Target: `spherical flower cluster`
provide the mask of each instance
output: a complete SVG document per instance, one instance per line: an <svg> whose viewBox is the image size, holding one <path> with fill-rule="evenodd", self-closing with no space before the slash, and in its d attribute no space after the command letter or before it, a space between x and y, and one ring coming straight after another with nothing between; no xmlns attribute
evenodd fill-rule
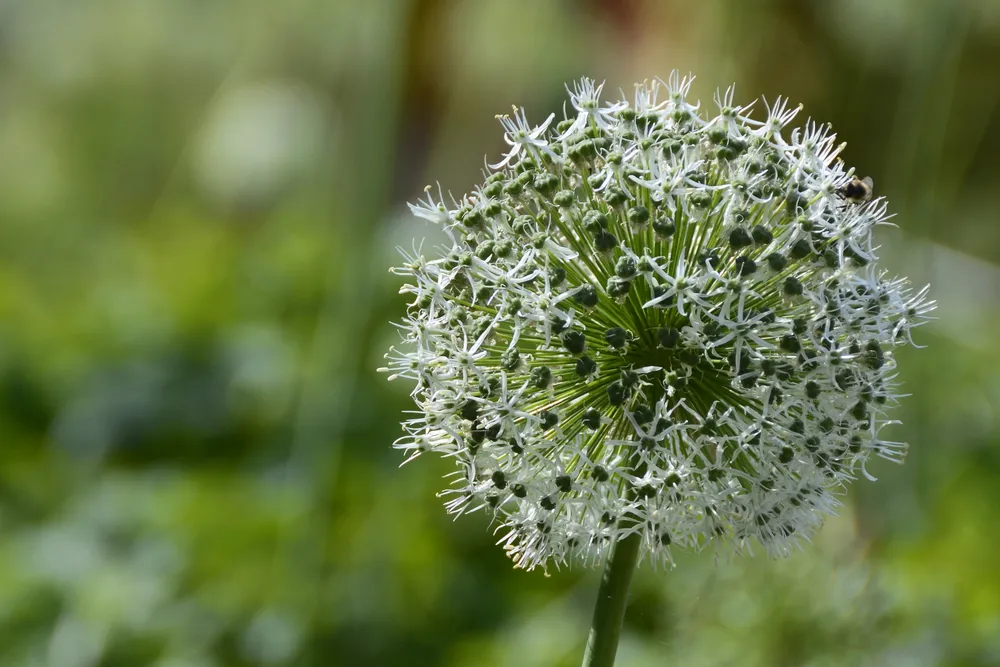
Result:
<svg viewBox="0 0 1000 667"><path fill-rule="evenodd" d="M707 120L687 98L691 80L673 74L667 82L637 86L633 102L601 103L602 86L584 78L569 91L572 111L562 122L531 126L522 108L500 119L510 151L487 173L484 184L458 202L430 194L411 209L415 215L440 224L451 243L432 259L415 249L395 271L411 281L401 290L414 297L401 328L404 344L389 351L387 373L414 381L415 416L403 423L405 435L394 444L412 458L430 450L455 460L454 486L443 493L450 513L485 509L494 515L501 544L518 566L527 568L578 560L594 564L617 538L639 533L643 558L670 564L672 548L700 548L719 539L743 550L755 541L777 556L808 536L838 504L837 494L873 454L898 462L906 446L883 438L887 409L897 401L894 348L912 343L911 328L927 320L934 302L877 269L871 230L888 218L883 200L865 201L870 190L836 157L841 150L829 128L814 123L783 133L798 111L779 98L759 121L734 102L732 88L715 98L720 113Z"/></svg>

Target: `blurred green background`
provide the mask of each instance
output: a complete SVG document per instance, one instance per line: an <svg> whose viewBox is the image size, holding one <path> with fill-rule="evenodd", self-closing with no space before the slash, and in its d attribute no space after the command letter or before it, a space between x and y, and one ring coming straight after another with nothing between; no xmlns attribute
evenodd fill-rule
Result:
<svg viewBox="0 0 1000 667"><path fill-rule="evenodd" d="M397 246L434 232L404 210L429 181L462 194L479 181L484 154L496 160L504 144L494 115L523 104L536 122L562 106L564 82L588 74L630 94L633 82L679 70L698 74L694 90L710 105L713 91L736 80L738 99L787 95L849 142L844 157L889 197L899 227L882 235L886 267L932 286L941 318L917 333L928 348L900 355L905 399L893 435L912 444L906 465L873 464L878 483L854 483L843 512L801 553L782 561L682 555L672 572L640 571L619 655L620 666L1000 665L1000 160L1000 3L996 0L648 1L640 0L141 0L2 0L0 4L0 665L16 667L473 666L573 666L581 655L599 573L580 569L550 573L512 571L481 514L451 522L435 495L450 464L428 458L402 469L392 448L409 389L376 373L404 307L389 267Z"/></svg>

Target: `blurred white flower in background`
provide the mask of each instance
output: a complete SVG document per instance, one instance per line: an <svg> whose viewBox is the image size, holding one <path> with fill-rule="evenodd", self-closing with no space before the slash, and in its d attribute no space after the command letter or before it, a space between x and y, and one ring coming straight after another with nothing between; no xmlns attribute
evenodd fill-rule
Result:
<svg viewBox="0 0 1000 667"><path fill-rule="evenodd" d="M224 91L211 110L199 137L194 158L194 169L200 183L211 197L224 204L267 203L280 194L331 146L323 144L332 127L322 113L323 108L310 89L296 83L273 81L241 85Z"/></svg>

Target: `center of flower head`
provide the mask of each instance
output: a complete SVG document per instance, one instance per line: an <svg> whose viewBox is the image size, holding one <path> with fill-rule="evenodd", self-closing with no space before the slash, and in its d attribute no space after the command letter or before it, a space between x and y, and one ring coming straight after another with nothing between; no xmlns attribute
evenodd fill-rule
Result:
<svg viewBox="0 0 1000 667"><path fill-rule="evenodd" d="M886 405L895 400L892 351L931 310L923 291L912 296L903 281L886 279L874 270L871 228L886 218L883 202L859 203L840 194L850 180L828 129L810 124L789 143L776 132L796 115L780 104L770 109L767 121L756 121L726 93L718 117L705 121L684 101L690 81L672 78L667 102L657 102L657 87L637 89L635 104L599 105L600 87L585 79L569 93L577 115L532 129L522 111L501 119L511 149L480 188L450 209L429 198L413 212L443 224L454 244L431 262L407 256L413 302L404 329L416 352L390 369L417 382L413 395L423 415L410 421L400 447L421 453L430 446L460 462L460 477L449 510L493 509L509 530L503 541L513 557L525 567L578 555L594 557L623 532L641 532L649 555L669 560L667 545L700 547L719 536L741 545L751 536L779 554L836 504L831 491L853 476L871 452L897 460L902 446L879 438Z"/></svg>

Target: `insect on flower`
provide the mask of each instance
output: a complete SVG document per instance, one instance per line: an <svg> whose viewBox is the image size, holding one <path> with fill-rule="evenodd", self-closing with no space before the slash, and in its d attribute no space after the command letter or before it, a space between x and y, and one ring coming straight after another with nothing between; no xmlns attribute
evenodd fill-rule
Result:
<svg viewBox="0 0 1000 667"><path fill-rule="evenodd" d="M838 190L838 193L847 200L854 203L861 203L869 201L872 197L874 184L871 177L864 177L863 179L853 178L845 185Z"/></svg>
<svg viewBox="0 0 1000 667"><path fill-rule="evenodd" d="M744 550L756 543L778 556L809 536L838 505L837 493L865 468L870 455L899 461L906 445L884 438L889 410L898 400L895 348L913 343L911 330L929 319L934 304L926 293L878 269L871 230L888 219L885 201L871 198L871 180L854 178L837 156L842 151L829 127L810 122L784 135L799 110L778 99L760 121L728 91L716 96L717 117L701 118L700 104L686 101L692 79L677 75L637 88L634 101L600 102L602 87L585 78L570 88L570 116L532 126L523 108L500 118L510 148L471 196L449 203L431 193L412 210L444 227L451 244L432 257L410 250L399 270L413 299L399 327L404 340L387 355L391 377L412 382L416 410L396 444L410 460L431 451L454 460L452 486L443 493L449 513L488 511L495 519L499 541L520 568L599 561L614 542L629 534L641 536L641 555L655 563L672 563L671 550L725 543Z"/></svg>

